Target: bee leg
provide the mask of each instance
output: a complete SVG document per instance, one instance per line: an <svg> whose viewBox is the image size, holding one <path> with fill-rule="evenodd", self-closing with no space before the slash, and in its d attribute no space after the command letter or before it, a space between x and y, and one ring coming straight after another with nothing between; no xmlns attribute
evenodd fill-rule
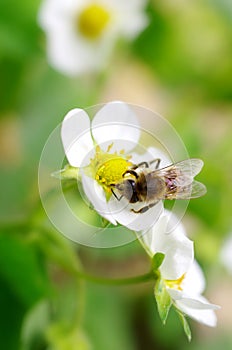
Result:
<svg viewBox="0 0 232 350"><path fill-rule="evenodd" d="M119 198L111 187L111 191L115 198L119 201L121 200L123 196L121 195Z"/></svg>
<svg viewBox="0 0 232 350"><path fill-rule="evenodd" d="M160 164L161 160L160 158L157 158L153 160L149 162L147 162L145 161L133 166L132 169L134 169L134 170L138 168L144 167L147 168L154 163L156 163L155 168L156 169L158 169Z"/></svg>
<svg viewBox="0 0 232 350"><path fill-rule="evenodd" d="M131 209L131 211L137 214L142 214L146 212L151 208L156 205L159 201L158 200L154 202L146 206L145 206L138 210Z"/></svg>
<svg viewBox="0 0 232 350"><path fill-rule="evenodd" d="M149 167L149 163L145 161L143 162L142 162L133 166L132 169L134 169L135 171L135 169L143 167L148 168Z"/></svg>
<svg viewBox="0 0 232 350"><path fill-rule="evenodd" d="M149 165L154 164L152 163L156 163L155 168L156 169L158 169L160 164L161 160L160 158L157 158L155 159L150 162L149 161Z"/></svg>

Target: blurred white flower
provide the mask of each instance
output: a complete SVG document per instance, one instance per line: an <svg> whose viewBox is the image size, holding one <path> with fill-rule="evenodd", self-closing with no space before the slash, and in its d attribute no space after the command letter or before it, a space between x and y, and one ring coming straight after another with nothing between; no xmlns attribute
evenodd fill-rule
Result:
<svg viewBox="0 0 232 350"><path fill-rule="evenodd" d="M132 109L126 104L122 102L112 102L107 104L97 112L91 124L88 114L83 109L73 109L66 115L63 121L61 131L61 136L66 156L71 166L79 168L79 173L84 193L93 206L96 211L110 222L115 225L119 223L133 230L139 231L147 229L154 224L163 211L163 203L161 201L147 211L143 213L138 214L131 211L132 208L137 210L144 204L138 203L132 204L124 198L119 201L112 195L111 184L116 183L121 180L123 175L131 166L134 162L151 160L155 158L161 158L163 167L170 163L162 152L153 148L149 148L146 154L140 156L137 154L128 154L138 143L140 136L140 128L138 120Z"/></svg>
<svg viewBox="0 0 232 350"><path fill-rule="evenodd" d="M223 243L220 254L220 259L222 263L229 273L232 274L232 234L230 234L225 240Z"/></svg>
<svg viewBox="0 0 232 350"><path fill-rule="evenodd" d="M87 72L97 71L103 69L117 39L120 38L132 39L147 25L147 18L144 12L144 8L147 2L146 0L131 0L129 1L119 0L44 0L39 11L39 24L47 34L47 44L48 58L51 64L58 70L70 76L77 75Z"/></svg>
<svg viewBox="0 0 232 350"><path fill-rule="evenodd" d="M159 269L163 281L167 291L171 298L173 303L178 310L199 322L209 326L216 326L217 319L213 310L220 308L213 304L211 304L201 295L205 288L205 279L202 270L194 259L194 253L193 242L186 237L184 228L182 224L177 222L177 219L170 213L166 211L165 212L151 229L144 235L140 239L145 248L151 257L159 252L165 254L164 259ZM171 220L171 224L174 228L174 230L167 234L166 229L168 224L168 220Z"/></svg>

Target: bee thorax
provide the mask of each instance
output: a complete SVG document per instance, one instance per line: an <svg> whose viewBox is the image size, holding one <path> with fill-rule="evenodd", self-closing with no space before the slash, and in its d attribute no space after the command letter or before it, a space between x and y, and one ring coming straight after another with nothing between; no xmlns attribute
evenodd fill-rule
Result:
<svg viewBox="0 0 232 350"><path fill-rule="evenodd" d="M162 178L158 177L156 177L151 173L146 176L147 193L146 194L146 201L149 202L160 199L162 199L166 188L165 183Z"/></svg>

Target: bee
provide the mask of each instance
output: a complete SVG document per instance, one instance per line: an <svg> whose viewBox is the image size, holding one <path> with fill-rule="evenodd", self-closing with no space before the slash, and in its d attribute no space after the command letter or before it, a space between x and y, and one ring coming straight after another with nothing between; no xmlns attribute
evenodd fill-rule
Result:
<svg viewBox="0 0 232 350"><path fill-rule="evenodd" d="M119 200L124 197L132 204L140 202L140 203L144 203L144 206L138 210L130 209L135 213L144 213L160 201L166 199L170 200L177 199L187 199L196 198L202 196L206 193L206 189L205 185L194 180L194 178L201 170L204 164L202 160L193 158L191 159L187 159L159 169L160 159L156 159L149 163L145 162L133 166L124 173L121 181L115 184L112 184L111 191L118 201ZM155 166L151 167L155 162Z"/></svg>

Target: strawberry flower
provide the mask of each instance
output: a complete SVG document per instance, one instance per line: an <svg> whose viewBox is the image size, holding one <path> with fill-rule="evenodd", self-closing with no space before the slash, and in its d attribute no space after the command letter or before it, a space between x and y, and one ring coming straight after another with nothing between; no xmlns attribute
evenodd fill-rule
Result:
<svg viewBox="0 0 232 350"><path fill-rule="evenodd" d="M147 25L147 19L144 10L146 4L146 0L132 0L128 1L120 0L75 0L44 0L39 11L39 24L46 33L48 58L52 66L61 72L69 76L78 75L88 72L93 72L101 70L105 65L118 38L132 39Z"/></svg>
<svg viewBox="0 0 232 350"><path fill-rule="evenodd" d="M205 279L202 271L199 265L194 259L194 253L193 242L187 238L183 225L177 222L177 218L166 210L165 212L148 232L140 238L141 242L148 253L152 257L157 253L164 253L164 259L159 269L162 282L171 299L171 303L183 314L203 324L210 326L216 326L217 319L214 310L218 310L218 306L210 303L202 294L205 288ZM166 232L168 222L174 228L170 234Z"/></svg>
<svg viewBox="0 0 232 350"><path fill-rule="evenodd" d="M136 115L132 109L125 103L116 101L107 104L96 113L91 123L88 115L83 109L73 109L64 118L61 129L61 136L66 156L70 165L79 169L79 179L82 185L84 194L88 200L99 214L115 226L118 222L132 230L139 231L149 228L156 221L163 211L163 203L161 201L144 213L135 213L131 209L137 210L143 205L139 203L132 204L124 198L117 198L113 195L111 184L116 183L123 178L123 174L136 162L143 161L149 161L155 158L161 158L163 167L169 163L167 157L160 151L154 148L150 148L141 156L134 152L132 152L138 144L140 136L140 126Z"/></svg>

